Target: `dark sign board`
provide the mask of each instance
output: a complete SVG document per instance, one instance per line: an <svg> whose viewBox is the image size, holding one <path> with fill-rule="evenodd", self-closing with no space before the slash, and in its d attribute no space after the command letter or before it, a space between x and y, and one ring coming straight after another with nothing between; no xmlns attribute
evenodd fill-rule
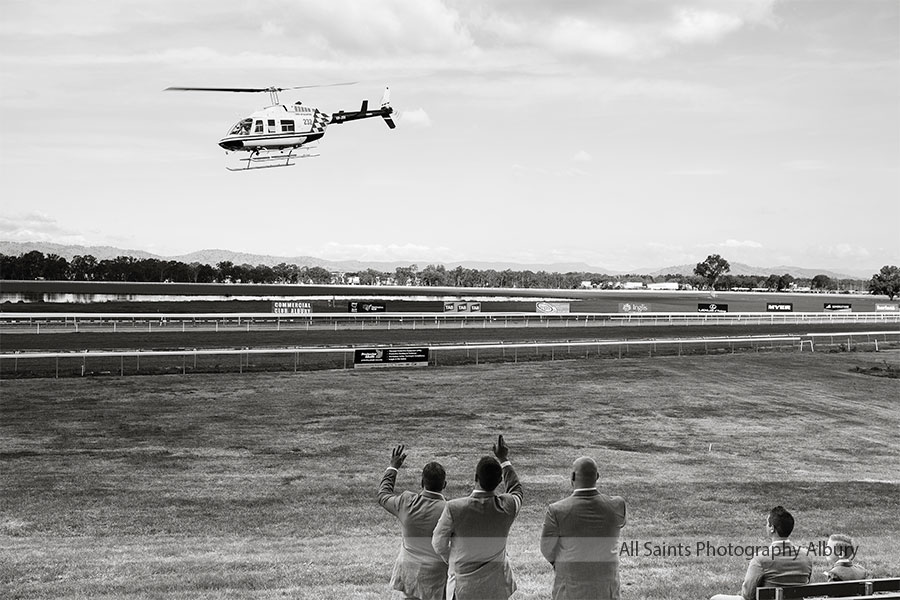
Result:
<svg viewBox="0 0 900 600"><path fill-rule="evenodd" d="M824 303L824 311L835 311L850 312L852 309L852 305L849 303Z"/></svg>
<svg viewBox="0 0 900 600"><path fill-rule="evenodd" d="M649 304L636 302L629 302L627 303L619 303L619 312L626 313L633 313L650 312L651 309Z"/></svg>
<svg viewBox="0 0 900 600"><path fill-rule="evenodd" d="M275 314L308 314L312 312L311 302L307 301L274 301L272 304L272 312Z"/></svg>
<svg viewBox="0 0 900 600"><path fill-rule="evenodd" d="M769 302L766 306L767 312L793 312L793 303L785 303Z"/></svg>
<svg viewBox="0 0 900 600"><path fill-rule="evenodd" d="M354 350L354 367L404 367L427 366L429 358L429 348L392 348L358 349Z"/></svg>
<svg viewBox="0 0 900 600"><path fill-rule="evenodd" d="M352 313L365 312L386 312L386 304L384 303L362 302L352 301L348 303L348 312Z"/></svg>
<svg viewBox="0 0 900 600"><path fill-rule="evenodd" d="M698 303L698 312L702 312L723 313L728 312L728 304L708 303Z"/></svg>
<svg viewBox="0 0 900 600"><path fill-rule="evenodd" d="M469 301L454 301L452 302L448 301L444 303L444 312L481 312L481 302Z"/></svg>

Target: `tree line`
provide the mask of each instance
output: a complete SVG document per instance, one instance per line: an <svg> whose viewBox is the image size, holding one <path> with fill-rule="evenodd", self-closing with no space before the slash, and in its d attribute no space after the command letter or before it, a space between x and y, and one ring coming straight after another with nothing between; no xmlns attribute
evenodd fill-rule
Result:
<svg viewBox="0 0 900 600"><path fill-rule="evenodd" d="M366 270L347 273L337 273L318 266L309 267L283 263L274 266L241 264L224 261L215 265L125 256L99 260L91 255L78 255L69 260L58 255L33 251L16 256L0 254L0 279L29 280L39 279L81 281L212 283L407 285L419 286L576 289L588 286L604 289L614 289L628 282L677 284L682 289L708 288L717 290L750 289L765 289L779 291L808 288L813 291L865 290L867 282L855 279L835 279L823 274L810 278L795 278L789 274L761 276L728 274L730 263L718 255L711 255L694 269L694 275L671 274L655 277L647 275L613 275L585 272L556 272L521 270L472 269L459 266L449 270L443 265L430 264L420 270L416 264L398 267L393 271ZM868 289L874 293L896 296L900 291L900 272L896 266L886 266L868 282Z"/></svg>

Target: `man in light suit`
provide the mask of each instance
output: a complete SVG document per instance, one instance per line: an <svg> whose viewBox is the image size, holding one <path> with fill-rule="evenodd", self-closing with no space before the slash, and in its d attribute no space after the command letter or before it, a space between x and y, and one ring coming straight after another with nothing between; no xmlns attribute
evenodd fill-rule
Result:
<svg viewBox="0 0 900 600"><path fill-rule="evenodd" d="M407 457L404 445L398 445L392 452L390 463L382 478L378 495L379 504L400 520L402 534L402 545L393 570L390 584L392 589L403 592L406 600L444 600L447 580L447 567L443 559L436 554L431 544L432 534L445 505L445 498L441 493L446 485L446 475L441 463L430 462L423 467L421 483L423 490L419 493L406 491L395 495L394 488L399 469Z"/></svg>
<svg viewBox="0 0 900 600"><path fill-rule="evenodd" d="M495 457L485 456L477 464L475 478L475 489L469 496L448 501L434 531L432 542L435 551L449 564L448 597L455 600L507 600L516 589L506 550L508 533L521 507L523 496L523 488L508 458L509 450L501 434L493 448ZM498 494L496 490L502 479L507 492Z"/></svg>
<svg viewBox="0 0 900 600"><path fill-rule="evenodd" d="M550 505L545 516L540 547L543 556L553 565L555 572L552 594L553 600L619 600L618 557L619 530L626 524L626 506L623 497L602 495L596 488L599 474L596 462L588 457L581 457L574 462L571 478L574 490L571 496Z"/></svg>

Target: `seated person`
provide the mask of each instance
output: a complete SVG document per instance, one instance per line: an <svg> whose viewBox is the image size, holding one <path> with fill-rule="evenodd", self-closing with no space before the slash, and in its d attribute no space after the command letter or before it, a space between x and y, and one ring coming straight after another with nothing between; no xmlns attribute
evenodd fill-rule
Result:
<svg viewBox="0 0 900 600"><path fill-rule="evenodd" d="M789 539L794 526L794 518L783 506L777 506L770 510L766 520L766 529L772 540L768 553L759 553L750 560L740 595L727 595L717 594L710 600L755 600L757 587L782 587L808 584L812 571L812 561L807 552L801 548L793 546Z"/></svg>
<svg viewBox="0 0 900 600"><path fill-rule="evenodd" d="M857 550L853 545L851 537L843 534L832 534L829 538L827 544L831 551L827 557L831 568L824 573L828 581L849 581L865 579L868 575L867 570L861 565L852 562Z"/></svg>

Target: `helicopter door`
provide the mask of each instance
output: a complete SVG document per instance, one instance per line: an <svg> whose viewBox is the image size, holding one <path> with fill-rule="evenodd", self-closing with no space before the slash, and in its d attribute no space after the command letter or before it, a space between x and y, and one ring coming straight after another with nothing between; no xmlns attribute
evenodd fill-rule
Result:
<svg viewBox="0 0 900 600"><path fill-rule="evenodd" d="M276 129L276 120L272 119L271 119L267 121L268 128L267 129L268 133L273 134L277 132Z"/></svg>
<svg viewBox="0 0 900 600"><path fill-rule="evenodd" d="M255 122L254 133L256 134L260 134L264 133L263 124L264 123L260 120L256 120Z"/></svg>

